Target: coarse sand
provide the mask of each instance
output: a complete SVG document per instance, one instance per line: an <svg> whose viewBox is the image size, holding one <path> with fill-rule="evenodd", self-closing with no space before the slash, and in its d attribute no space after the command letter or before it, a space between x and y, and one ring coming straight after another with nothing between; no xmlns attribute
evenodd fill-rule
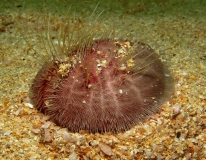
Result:
<svg viewBox="0 0 206 160"><path fill-rule="evenodd" d="M120 160L147 159L158 160L165 159L204 160L206 156L206 20L206 4L204 3L195 6L195 8L187 8L181 7L180 10L171 10L172 14L166 12L167 8L161 10L146 12L141 7L141 2L135 6L128 5L119 12L113 12L108 9L100 17L101 20L98 25L101 28L108 27L112 28L114 24L117 29L122 31L122 35L127 35L128 39L141 41L149 45L161 56L161 60L167 64L174 78L174 93L170 101L165 102L165 103L159 112L140 124L125 132L115 134L109 133L97 134L90 134L84 131L77 133L73 133L64 128L58 127L32 105L29 100L28 93L31 82L40 68L41 58L46 54L42 40L42 36L47 31L48 13L38 12L33 9L26 9L16 2L16 9L7 8L0 13L0 159L4 160L9 159L21 160L26 159L44 159L51 160L56 159L73 160L82 159L86 160L93 159L111 159ZM65 14L61 14L61 16L58 11L50 13L51 34L56 34L60 24L65 22L69 17ZM75 16L81 27L88 26L90 22L84 19L84 15L87 11L82 8L82 12ZM102 9L100 2L97 12Z"/></svg>

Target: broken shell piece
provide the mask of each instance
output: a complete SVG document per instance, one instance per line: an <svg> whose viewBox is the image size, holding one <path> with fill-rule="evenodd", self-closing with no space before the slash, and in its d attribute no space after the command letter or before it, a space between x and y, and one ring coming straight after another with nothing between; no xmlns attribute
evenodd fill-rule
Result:
<svg viewBox="0 0 206 160"><path fill-rule="evenodd" d="M52 138L50 134L50 130L48 129L44 129L44 142L51 142L52 140Z"/></svg>
<svg viewBox="0 0 206 160"><path fill-rule="evenodd" d="M109 156L113 155L112 154L112 150L111 147L106 144L102 142L101 143L100 141L99 146L102 152Z"/></svg>
<svg viewBox="0 0 206 160"><path fill-rule="evenodd" d="M48 128L51 124L53 122L48 121L42 125L41 128Z"/></svg>
<svg viewBox="0 0 206 160"><path fill-rule="evenodd" d="M31 131L36 134L40 133L41 130L38 128L34 129L31 130Z"/></svg>
<svg viewBox="0 0 206 160"><path fill-rule="evenodd" d="M72 138L70 134L66 131L63 132L63 137L66 143L69 143L67 142L71 141Z"/></svg>

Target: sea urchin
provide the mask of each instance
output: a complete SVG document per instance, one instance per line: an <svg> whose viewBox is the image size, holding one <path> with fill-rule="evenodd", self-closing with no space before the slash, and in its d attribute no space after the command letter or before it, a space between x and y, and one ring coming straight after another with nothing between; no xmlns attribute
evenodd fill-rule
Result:
<svg viewBox="0 0 206 160"><path fill-rule="evenodd" d="M30 89L30 97L33 103L40 111L49 116L57 125L68 128L70 131L77 132L80 130L85 130L89 132L115 132L127 130L143 119L156 112L171 93L171 76L165 76L165 69L163 64L159 58L158 54L148 46L142 43L129 41L124 39L106 38L95 39L94 32L81 33L75 41L72 38L73 34L61 34L62 39L58 43L58 49L55 48L49 37L48 43L52 43L50 47L57 53L52 55L52 59L45 61L33 82ZM64 27L61 32L64 33L66 27ZM61 57L57 54L61 51Z"/></svg>

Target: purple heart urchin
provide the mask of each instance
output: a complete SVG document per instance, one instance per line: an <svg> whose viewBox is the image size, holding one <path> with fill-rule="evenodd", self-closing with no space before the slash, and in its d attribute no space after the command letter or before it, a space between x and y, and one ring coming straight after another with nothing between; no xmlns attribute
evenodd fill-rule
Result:
<svg viewBox="0 0 206 160"><path fill-rule="evenodd" d="M76 41L71 41L71 36L64 35L61 45L57 46L61 48L56 50L57 54L53 54L52 59L45 61L40 70L37 74L30 88L30 98L37 109L47 115L59 126L68 128L70 131L77 132L81 130L85 130L89 132L112 132L125 131L150 115L156 112L172 93L172 78L166 75L166 70L157 53L148 46L144 44L136 42L132 42L122 39L116 40L113 38L101 38L94 40L96 37L86 33L80 34ZM58 52L61 52L61 56L58 56ZM54 48L52 43L51 48Z"/></svg>

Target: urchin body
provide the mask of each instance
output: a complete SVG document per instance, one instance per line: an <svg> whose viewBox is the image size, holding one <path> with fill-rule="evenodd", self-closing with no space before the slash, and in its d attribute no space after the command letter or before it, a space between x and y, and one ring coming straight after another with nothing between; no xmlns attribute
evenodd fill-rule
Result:
<svg viewBox="0 0 206 160"><path fill-rule="evenodd" d="M164 67L157 54L149 47L143 44L139 43L132 44L131 42L122 40L118 41L105 39L93 41L91 45L85 45L81 52L85 53L80 55L78 49L74 49L68 57L62 61L58 60L53 60L45 63L35 78L30 90L30 97L35 106L44 113L50 116L52 120L60 126L65 127L74 132L81 130L85 130L91 132L104 132L108 131L115 132L127 130L159 109L162 104L168 97L170 90L167 83L169 78L165 77Z"/></svg>

